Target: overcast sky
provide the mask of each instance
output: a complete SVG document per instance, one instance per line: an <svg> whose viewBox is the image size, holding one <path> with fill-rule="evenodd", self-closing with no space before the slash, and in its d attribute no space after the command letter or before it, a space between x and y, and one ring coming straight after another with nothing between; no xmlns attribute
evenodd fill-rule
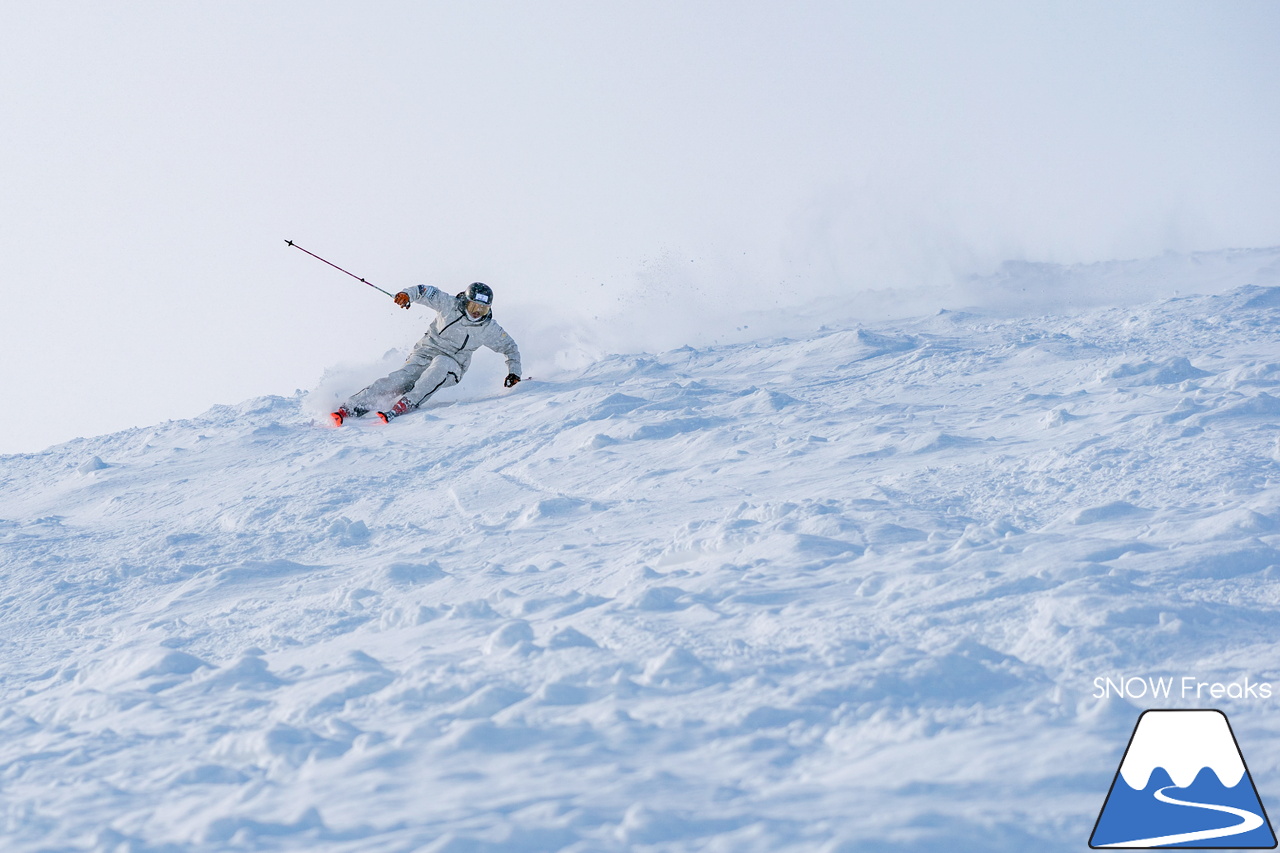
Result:
<svg viewBox="0 0 1280 853"><path fill-rule="evenodd" d="M613 340L618 349L673 346L669 318L689 340L742 309L771 309L876 289L939 285L1013 259L1080 262L1193 250L1280 244L1280 7L1273 2L586 2L9 2L0 7L0 250L3 296L0 379L9 406L0 419L0 453L34 451L61 440L196 414L214 404L310 388L336 363L364 364L417 339L429 316L396 311L387 298L284 245L289 238L390 290L424 282L457 291L474 279L494 285L497 315L522 344L528 364L552 372L556 347L575 334Z"/></svg>

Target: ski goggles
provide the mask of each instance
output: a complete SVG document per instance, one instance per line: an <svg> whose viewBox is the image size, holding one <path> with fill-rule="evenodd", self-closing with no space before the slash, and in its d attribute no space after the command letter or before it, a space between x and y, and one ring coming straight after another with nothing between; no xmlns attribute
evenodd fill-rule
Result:
<svg viewBox="0 0 1280 853"><path fill-rule="evenodd" d="M490 310L490 306L481 302L473 301L468 301L466 305L467 311L473 316L481 317L489 314Z"/></svg>

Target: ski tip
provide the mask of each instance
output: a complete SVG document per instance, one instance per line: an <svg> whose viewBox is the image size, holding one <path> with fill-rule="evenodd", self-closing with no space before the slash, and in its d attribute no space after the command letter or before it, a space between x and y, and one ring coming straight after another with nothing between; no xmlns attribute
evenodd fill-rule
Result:
<svg viewBox="0 0 1280 853"><path fill-rule="evenodd" d="M329 414L335 427L339 427L343 426L344 418L341 412L336 412L336 411Z"/></svg>
<svg viewBox="0 0 1280 853"><path fill-rule="evenodd" d="M389 418L387 414L380 411L376 413L376 414L383 424L389 424Z"/></svg>

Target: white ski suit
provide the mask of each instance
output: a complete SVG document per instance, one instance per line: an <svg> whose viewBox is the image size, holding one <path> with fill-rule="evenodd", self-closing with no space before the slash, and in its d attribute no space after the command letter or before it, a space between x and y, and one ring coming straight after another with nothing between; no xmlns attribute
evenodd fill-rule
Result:
<svg viewBox="0 0 1280 853"><path fill-rule="evenodd" d="M405 290L412 302L429 306L438 312L426 333L415 346L404 367L377 381L351 397L346 404L352 411L373 410L403 396L407 397L411 407L419 406L438 390L457 384L468 368L475 350L484 346L505 356L509 374L521 375L521 359L516 343L489 314L479 320L473 320L465 310L467 301L463 295L451 296L433 286L419 285Z"/></svg>

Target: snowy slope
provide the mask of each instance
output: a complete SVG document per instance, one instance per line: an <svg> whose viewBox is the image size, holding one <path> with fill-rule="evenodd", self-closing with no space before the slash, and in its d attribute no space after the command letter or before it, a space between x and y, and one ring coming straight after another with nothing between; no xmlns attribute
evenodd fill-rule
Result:
<svg viewBox="0 0 1280 853"><path fill-rule="evenodd" d="M1280 289L1251 288L1069 316L1004 319L959 313L738 345L608 358L584 370L446 404L391 424L322 429L307 397L258 399L184 420L0 459L0 835L7 851L608 851L612 850L1047 851L1083 850L1142 703L1093 698L1097 676L1193 675L1205 682L1280 681L1276 576L1280 569ZM1280 739L1268 700L1162 701L1154 706L1222 707L1230 716L1265 804L1280 804Z"/></svg>

